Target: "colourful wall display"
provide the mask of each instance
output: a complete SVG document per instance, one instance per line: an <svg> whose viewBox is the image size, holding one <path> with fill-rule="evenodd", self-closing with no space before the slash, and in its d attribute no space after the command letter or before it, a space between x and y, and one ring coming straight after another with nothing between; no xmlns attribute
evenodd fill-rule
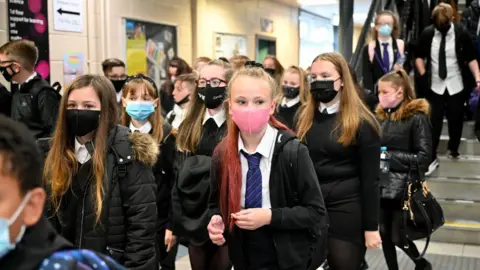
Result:
<svg viewBox="0 0 480 270"><path fill-rule="evenodd" d="M136 20L126 19L126 62L128 75L144 74L150 76L159 86L167 79L168 73L168 64L177 54L177 30L176 26L167 25Z"/></svg>
<svg viewBox="0 0 480 270"><path fill-rule="evenodd" d="M63 67L64 77L63 81L64 85L67 85L77 77L84 74L84 57L82 53L71 53L67 52L64 54L63 63Z"/></svg>

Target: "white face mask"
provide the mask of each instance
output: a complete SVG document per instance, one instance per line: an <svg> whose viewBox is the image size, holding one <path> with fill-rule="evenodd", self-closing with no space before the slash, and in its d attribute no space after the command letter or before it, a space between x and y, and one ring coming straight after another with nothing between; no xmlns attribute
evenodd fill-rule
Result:
<svg viewBox="0 0 480 270"><path fill-rule="evenodd" d="M26 226L22 225L19 233L16 238L15 243L12 244L10 241L10 227L16 220L23 210L28 201L30 197L31 193L27 193L26 195L10 219L0 218L0 259L4 257L7 254L14 249L16 245L22 238L26 230Z"/></svg>

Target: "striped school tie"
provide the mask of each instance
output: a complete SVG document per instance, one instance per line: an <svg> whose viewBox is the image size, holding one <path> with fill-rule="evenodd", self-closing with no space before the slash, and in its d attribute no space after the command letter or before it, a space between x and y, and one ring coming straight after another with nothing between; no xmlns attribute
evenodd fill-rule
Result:
<svg viewBox="0 0 480 270"><path fill-rule="evenodd" d="M245 206L246 209L251 208L262 208L262 177L260 167L261 154L257 153L250 155L243 151L240 152L247 158L248 164L248 170L246 179Z"/></svg>

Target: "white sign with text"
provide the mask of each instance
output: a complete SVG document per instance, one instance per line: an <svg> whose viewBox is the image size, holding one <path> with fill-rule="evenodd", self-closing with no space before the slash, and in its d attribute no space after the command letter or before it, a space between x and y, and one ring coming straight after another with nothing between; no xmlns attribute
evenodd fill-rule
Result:
<svg viewBox="0 0 480 270"><path fill-rule="evenodd" d="M54 30L60 31L77 32L83 32L83 19L84 15L83 4L84 0L53 0L54 14Z"/></svg>

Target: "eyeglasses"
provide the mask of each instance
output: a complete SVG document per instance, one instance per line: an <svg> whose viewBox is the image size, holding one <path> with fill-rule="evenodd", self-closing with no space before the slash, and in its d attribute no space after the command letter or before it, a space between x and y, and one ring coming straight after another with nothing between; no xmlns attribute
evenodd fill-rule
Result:
<svg viewBox="0 0 480 270"><path fill-rule="evenodd" d="M127 84L131 81L135 79L142 79L147 81L148 82L153 86L156 91L158 91L158 89L156 83L149 77L142 74L138 74L134 76L130 76L127 80L126 83Z"/></svg>
<svg viewBox="0 0 480 270"><path fill-rule="evenodd" d="M207 84L214 88L219 87L221 83L225 83L226 84L227 82L221 79L216 78L212 78L214 79L208 80L200 79L198 82L198 87L203 88L201 87L206 87Z"/></svg>

